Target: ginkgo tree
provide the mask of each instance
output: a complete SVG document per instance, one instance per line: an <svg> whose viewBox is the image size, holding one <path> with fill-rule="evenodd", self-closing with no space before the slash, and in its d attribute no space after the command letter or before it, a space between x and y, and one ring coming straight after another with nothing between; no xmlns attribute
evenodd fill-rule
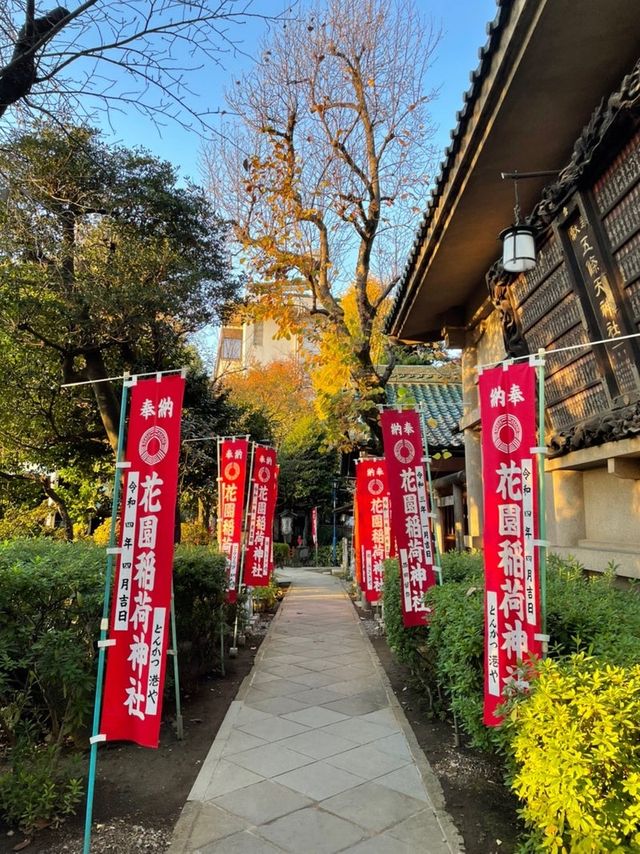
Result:
<svg viewBox="0 0 640 854"><path fill-rule="evenodd" d="M393 363L378 371L372 352L372 338L377 321L395 285L415 228L415 214L423 205L433 160L429 104L435 93L425 87L426 76L439 36L410 0L329 0L323 5L270 30L254 69L234 82L228 95L231 119L222 136L204 154L217 209L230 221L247 271L248 291L255 313L276 318L285 333L298 331L302 304L315 323L317 334L329 336L349 353L348 379L358 413L376 439L379 435L377 411ZM351 287L358 323L349 326L342 296ZM374 276L380 287L370 287Z"/></svg>

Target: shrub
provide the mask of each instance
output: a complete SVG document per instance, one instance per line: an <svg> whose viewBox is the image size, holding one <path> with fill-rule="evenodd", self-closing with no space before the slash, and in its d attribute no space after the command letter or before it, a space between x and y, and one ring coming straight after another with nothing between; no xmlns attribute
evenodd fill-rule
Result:
<svg viewBox="0 0 640 854"><path fill-rule="evenodd" d="M279 588L275 577L275 573L272 573L268 585L256 587L252 588L253 607L254 612L261 611L269 611L273 609L279 598Z"/></svg>
<svg viewBox="0 0 640 854"><path fill-rule="evenodd" d="M424 672L427 661L426 655L428 631L426 626L405 628L403 624L399 570L399 564L397 559L389 559L384 562L383 601L385 625L387 641L390 648L401 662L405 664L410 668L412 675L425 684L428 680L428 674Z"/></svg>
<svg viewBox="0 0 640 854"><path fill-rule="evenodd" d="M287 543L273 542L273 548L274 564L278 567L283 567L288 562L290 554L290 548Z"/></svg>
<svg viewBox="0 0 640 854"><path fill-rule="evenodd" d="M515 770L511 786L525 804L521 814L534 832L533 841L547 850L578 853L637 850L640 845L640 664L626 669L604 664L578 653L561 663L549 659L539 664L539 674L529 698L516 702L506 723Z"/></svg>
<svg viewBox="0 0 640 854"><path fill-rule="evenodd" d="M196 545L205 546L211 544L211 536L206 526L199 522L195 521L190 521L181 523L181 544L190 545Z"/></svg>

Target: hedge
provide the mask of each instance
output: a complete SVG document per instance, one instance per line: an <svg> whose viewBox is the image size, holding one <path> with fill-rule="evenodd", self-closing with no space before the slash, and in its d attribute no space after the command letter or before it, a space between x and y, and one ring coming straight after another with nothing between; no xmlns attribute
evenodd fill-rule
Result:
<svg viewBox="0 0 640 854"><path fill-rule="evenodd" d="M28 828L68 809L75 796L80 796L76 778L61 773L62 747L71 743L86 746L93 705L95 682L95 648L102 611L105 551L89 542L63 543L38 538L0 543L0 751L0 760L10 769L0 774L0 812L8 822ZM219 621L233 619L224 606L226 580L223 556L205 547L177 546L174 561L174 580L176 615L182 677L187 682L214 668L219 659Z"/></svg>
<svg viewBox="0 0 640 854"><path fill-rule="evenodd" d="M534 675L531 690L505 704L506 724L488 729L482 724L484 587L481 555L443 555L443 585L432 588L425 598L433 611L429 626L404 630L400 610L400 591L397 561L386 562L384 593L385 623L389 645L418 681L443 697L473 746L505 755L512 787L524 802L522 813L533 833L526 850L589 851L640 850L640 771L640 726L635 723L640 713L640 599L638 586L619 590L611 567L603 574L587 576L578 561L549 556L547 584L547 626L551 639L549 657Z"/></svg>

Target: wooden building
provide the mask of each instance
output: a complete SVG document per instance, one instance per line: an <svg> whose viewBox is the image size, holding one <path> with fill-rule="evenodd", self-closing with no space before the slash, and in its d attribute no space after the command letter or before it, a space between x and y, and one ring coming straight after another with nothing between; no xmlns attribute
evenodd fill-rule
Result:
<svg viewBox="0 0 640 854"><path fill-rule="evenodd" d="M387 326L387 333L407 343L445 338L463 350L464 431L470 544L481 546L482 506L480 439L476 366L546 349L547 521L552 550L577 556L589 569L600 570L613 560L621 575L640 578L640 339L631 337L640 330L640 9L637 0L583 0L578 4L560 0L502 0L483 49L429 204L421 222ZM501 172L550 173L518 181L520 205L535 234L538 261L532 270L515 276L502 268L498 235L513 219L514 186Z"/></svg>

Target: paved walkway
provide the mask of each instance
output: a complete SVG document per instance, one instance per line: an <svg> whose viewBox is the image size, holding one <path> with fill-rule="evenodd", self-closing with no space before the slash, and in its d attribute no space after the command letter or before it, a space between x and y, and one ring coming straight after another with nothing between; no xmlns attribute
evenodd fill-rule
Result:
<svg viewBox="0 0 640 854"><path fill-rule="evenodd" d="M175 830L169 854L331 854L449 854L463 850L456 829L445 811L441 790L415 738L339 580L310 570L288 570L286 576L292 583L256 659L255 666L232 703L196 781Z"/></svg>

